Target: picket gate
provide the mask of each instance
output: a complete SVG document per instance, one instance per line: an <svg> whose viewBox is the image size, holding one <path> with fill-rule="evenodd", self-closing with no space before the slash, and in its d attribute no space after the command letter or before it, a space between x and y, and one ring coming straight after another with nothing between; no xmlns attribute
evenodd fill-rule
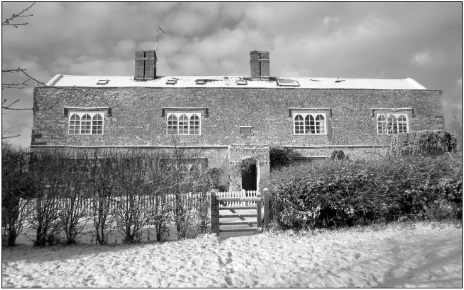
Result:
<svg viewBox="0 0 464 290"><path fill-rule="evenodd" d="M251 191L253 190L242 190L240 191L216 192L216 196L219 198L248 198L257 197L259 193L257 190ZM254 206L254 202L250 201L242 200L244 201L234 200L229 200L227 201L223 200L226 202L227 206L239 206L243 207L248 206Z"/></svg>
<svg viewBox="0 0 464 290"><path fill-rule="evenodd" d="M269 227L269 197L268 190L264 188L264 194L262 195L257 191L250 191L248 197L245 191L237 192L223 192L221 193L211 192L211 226L212 232L219 236L221 232L258 232L263 226L261 211L264 205L264 229ZM239 213L238 210L256 210L256 214L249 214ZM232 218L239 219L242 221L236 222L221 222L220 219L229 219ZM220 214L220 210L228 210L233 214ZM226 226L232 226L235 228L221 229L221 225ZM249 225L245 228L238 228L237 225ZM247 218L252 218L255 217L256 221L245 220Z"/></svg>

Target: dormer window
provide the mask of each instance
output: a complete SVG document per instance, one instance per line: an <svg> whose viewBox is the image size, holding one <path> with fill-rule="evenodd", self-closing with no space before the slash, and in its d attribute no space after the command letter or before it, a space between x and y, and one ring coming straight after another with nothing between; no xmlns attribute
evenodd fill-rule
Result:
<svg viewBox="0 0 464 290"><path fill-rule="evenodd" d="M175 78L170 78L172 79L168 79L166 82L166 84L173 85L177 84L177 79Z"/></svg>
<svg viewBox="0 0 464 290"><path fill-rule="evenodd" d="M298 81L289 79L278 79L277 82L278 86L283 87L299 87L300 85Z"/></svg>
<svg viewBox="0 0 464 290"><path fill-rule="evenodd" d="M106 79L107 80L99 80L97 83L97 85L104 85L108 84L110 80Z"/></svg>

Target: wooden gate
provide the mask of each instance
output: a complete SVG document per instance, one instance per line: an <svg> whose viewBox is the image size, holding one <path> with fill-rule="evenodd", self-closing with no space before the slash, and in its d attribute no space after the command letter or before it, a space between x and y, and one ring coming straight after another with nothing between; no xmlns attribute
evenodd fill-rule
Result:
<svg viewBox="0 0 464 290"><path fill-rule="evenodd" d="M262 196L259 192L256 197L222 197L215 193L211 193L211 224L212 232L218 236L222 232L258 232L259 229L268 228L269 224L269 197L268 190L264 188L264 193ZM221 226L237 226L240 225L249 225L245 228L235 228L221 229ZM242 220L237 222L226 222L223 220L232 219L238 219ZM249 211L255 210L253 214L243 213L237 212L245 210ZM262 208L264 208L264 226L262 219ZM219 211L230 211L232 214L224 214ZM246 218L253 218L253 217L257 219L254 221L246 220Z"/></svg>

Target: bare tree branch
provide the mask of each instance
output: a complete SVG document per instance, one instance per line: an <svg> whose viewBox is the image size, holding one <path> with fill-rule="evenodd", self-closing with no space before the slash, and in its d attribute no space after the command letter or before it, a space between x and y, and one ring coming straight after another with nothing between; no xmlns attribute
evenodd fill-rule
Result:
<svg viewBox="0 0 464 290"><path fill-rule="evenodd" d="M13 136L2 136L2 140L8 139L18 137L21 135L15 135Z"/></svg>
<svg viewBox="0 0 464 290"><path fill-rule="evenodd" d="M46 86L46 84L34 78L27 73L26 72L27 69L23 69L18 67L17 69L2 69L2 72L5 73L21 73L25 75L28 79L21 83L20 82L12 83L2 83L2 89L5 88L17 88L21 89L27 86L26 83L30 80L36 81L38 85L39 84L45 86Z"/></svg>
<svg viewBox="0 0 464 290"><path fill-rule="evenodd" d="M27 84L26 84L28 80L25 81L21 83L20 82L8 83L2 83L2 89L23 89L27 87Z"/></svg>
<svg viewBox="0 0 464 290"><path fill-rule="evenodd" d="M5 104L7 101L7 99L3 100L2 104L2 108L12 106L14 104L19 101L19 100L20 99L16 100L10 104L9 105L5 105Z"/></svg>
<svg viewBox="0 0 464 290"><path fill-rule="evenodd" d="M45 86L47 85L45 84L44 83L39 81L36 79L32 77L28 74L25 72L25 68L22 72L23 74L27 76L30 80L36 81L38 85L39 84Z"/></svg>
<svg viewBox="0 0 464 290"><path fill-rule="evenodd" d="M18 28L19 25L27 25L30 23L26 23L14 24L8 24L10 23L3 24L2 22L2 25L11 25L15 27L16 28ZM32 16L31 14L30 16Z"/></svg>
<svg viewBox="0 0 464 290"><path fill-rule="evenodd" d="M14 108L6 107L2 107L2 109L13 110L33 110L33 108Z"/></svg>
<svg viewBox="0 0 464 290"><path fill-rule="evenodd" d="M22 69L19 67L16 69L2 69L2 72L12 72L10 73L17 72L21 72L26 69Z"/></svg>
<svg viewBox="0 0 464 290"><path fill-rule="evenodd" d="M2 73L18 73L22 74L27 78L23 81L13 81L9 83L2 82L2 89L25 89L28 85L28 81L31 80L35 81L39 84L45 86L45 84L39 81L28 74L25 69L19 67L15 69L2 69ZM2 26L12 25L16 28L19 26L27 25L29 24L25 22L21 22L21 18L33 17L33 14L24 14L37 2L33 2L33 3L18 13L14 13L11 17L7 18L2 22ZM4 99L2 102L2 109L11 110L32 110L32 108L13 108L13 105L19 102L19 99L13 101L8 104L8 100ZM6 136L2 134L2 140L14 138L21 135L14 135Z"/></svg>
<svg viewBox="0 0 464 290"><path fill-rule="evenodd" d="M18 28L19 25L28 25L28 23L10 23L16 20L16 18L29 17L33 16L33 14L27 15L21 15L24 13L29 10L32 6L34 6L36 2L33 2L32 4L17 14L13 14L10 18L5 19L2 23L2 27L4 25L10 25L16 27L14 28Z"/></svg>
<svg viewBox="0 0 464 290"><path fill-rule="evenodd" d="M18 82L8 83L2 83L2 89L7 89L5 88L14 89L23 89L27 87L27 83L29 80L33 80L37 82L37 84L39 84L45 86L47 85L39 81L28 74L26 73L26 69L24 69L17 67L19 68L13 69L2 69L2 73L18 73L18 72L23 74L28 78L24 81L22 82L16 81ZM12 108L12 105L19 101L19 99L15 101L8 105L5 105L6 99L5 99L2 104L2 109L15 110L32 110L32 108Z"/></svg>
<svg viewBox="0 0 464 290"><path fill-rule="evenodd" d="M11 106L19 101L19 99L18 99L7 105L4 104L7 102L7 99L4 99L2 105L2 109L13 110L32 110L32 108L12 108Z"/></svg>

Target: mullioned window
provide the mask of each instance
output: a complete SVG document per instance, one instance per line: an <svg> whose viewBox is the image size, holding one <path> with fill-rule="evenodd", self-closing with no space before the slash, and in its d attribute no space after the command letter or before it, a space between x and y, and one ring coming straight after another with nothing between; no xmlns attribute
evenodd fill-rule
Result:
<svg viewBox="0 0 464 290"><path fill-rule="evenodd" d="M104 112L70 112L69 114L68 135L103 135L104 131Z"/></svg>
<svg viewBox="0 0 464 290"><path fill-rule="evenodd" d="M294 128L294 135L327 135L327 130L326 113L299 113L294 114L293 118Z"/></svg>
<svg viewBox="0 0 464 290"><path fill-rule="evenodd" d="M172 135L201 135L201 113L194 113L188 112L190 113L167 113L167 134Z"/></svg>
<svg viewBox="0 0 464 290"><path fill-rule="evenodd" d="M383 114L378 113L377 116L377 134L382 135L387 135L405 133L409 132L408 116L405 114L399 114L395 113L391 114L387 113Z"/></svg>

